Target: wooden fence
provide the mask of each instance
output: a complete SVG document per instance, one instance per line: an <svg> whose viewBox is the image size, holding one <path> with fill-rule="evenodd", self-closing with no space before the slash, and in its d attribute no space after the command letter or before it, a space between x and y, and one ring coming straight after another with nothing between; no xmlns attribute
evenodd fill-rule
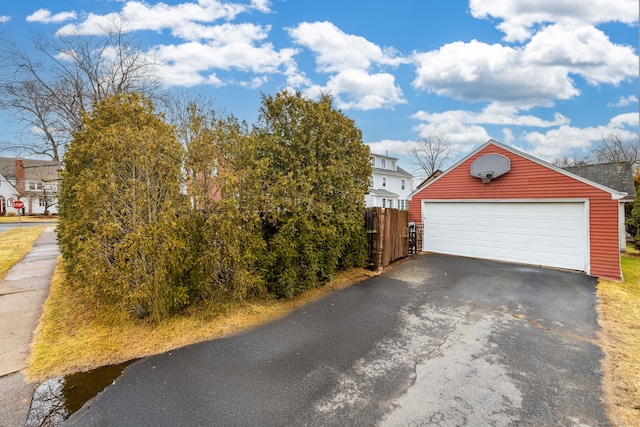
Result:
<svg viewBox="0 0 640 427"><path fill-rule="evenodd" d="M385 267L395 260L405 257L409 255L408 230L408 211L388 208L373 207L368 209L365 213L365 219L368 236L369 261L375 271Z"/></svg>

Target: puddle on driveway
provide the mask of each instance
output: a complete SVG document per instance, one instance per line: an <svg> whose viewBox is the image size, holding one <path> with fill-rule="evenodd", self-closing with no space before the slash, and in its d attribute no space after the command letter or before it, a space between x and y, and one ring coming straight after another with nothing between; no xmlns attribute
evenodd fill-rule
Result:
<svg viewBox="0 0 640 427"><path fill-rule="evenodd" d="M32 402L26 425L28 427L54 427L62 425L64 421L81 408L88 401L94 397L112 383L115 379L119 377L125 368L136 360L132 360L121 364L102 367L91 371L54 378L43 383L36 389Z"/></svg>

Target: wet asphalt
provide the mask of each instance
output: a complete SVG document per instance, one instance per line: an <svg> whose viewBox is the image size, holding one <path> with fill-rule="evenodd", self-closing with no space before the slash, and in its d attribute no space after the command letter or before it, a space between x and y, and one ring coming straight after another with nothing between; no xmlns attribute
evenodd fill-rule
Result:
<svg viewBox="0 0 640 427"><path fill-rule="evenodd" d="M141 360L127 367L122 376L70 418L65 425L84 426L351 426L487 425L504 426L608 425L602 398L600 364L603 354L597 344L596 279L582 274L480 260L430 254L417 256L380 275L331 295L280 320L234 336L195 345Z"/></svg>

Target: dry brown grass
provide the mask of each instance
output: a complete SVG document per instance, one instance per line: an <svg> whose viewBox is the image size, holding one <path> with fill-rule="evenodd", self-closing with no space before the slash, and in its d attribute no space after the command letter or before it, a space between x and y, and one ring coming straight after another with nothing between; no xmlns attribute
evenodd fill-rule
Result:
<svg viewBox="0 0 640 427"><path fill-rule="evenodd" d="M291 312L332 292L352 285L376 274L366 269L355 269L339 273L336 278L324 287L312 290L294 299L286 300L232 302L195 307L185 314L154 324L136 320L130 317L111 314L96 317L97 307L91 299L63 285L63 272L60 259L52 282L50 295L44 306L43 311L33 344L26 372L28 381L39 382L54 377L91 369L164 352L191 344L225 336L280 318Z"/></svg>
<svg viewBox="0 0 640 427"><path fill-rule="evenodd" d="M599 318L602 329L600 338L605 357L602 364L604 376L603 380L606 404L610 421L615 425L636 425L640 419L640 253L634 248L628 248L627 254L621 258L624 281L600 280L597 289L599 301Z"/></svg>
<svg viewBox="0 0 640 427"><path fill-rule="evenodd" d="M0 216L0 223L20 223L18 222L27 223L31 223L52 222L57 222L58 218L57 216L22 216L18 219L18 215L14 215L10 216Z"/></svg>
<svg viewBox="0 0 640 427"><path fill-rule="evenodd" d="M41 235L46 226L33 226L22 228L13 228L0 232L0 281L5 276L7 272L12 266L23 258L31 249L36 239Z"/></svg>

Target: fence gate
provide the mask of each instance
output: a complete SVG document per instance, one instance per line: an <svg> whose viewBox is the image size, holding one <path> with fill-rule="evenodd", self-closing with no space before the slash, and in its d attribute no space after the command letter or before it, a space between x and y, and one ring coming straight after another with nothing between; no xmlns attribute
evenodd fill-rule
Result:
<svg viewBox="0 0 640 427"><path fill-rule="evenodd" d="M405 257L409 255L408 232L408 211L388 208L373 207L368 209L365 213L365 220L367 228L368 238L369 261L375 271L385 267L395 260Z"/></svg>

